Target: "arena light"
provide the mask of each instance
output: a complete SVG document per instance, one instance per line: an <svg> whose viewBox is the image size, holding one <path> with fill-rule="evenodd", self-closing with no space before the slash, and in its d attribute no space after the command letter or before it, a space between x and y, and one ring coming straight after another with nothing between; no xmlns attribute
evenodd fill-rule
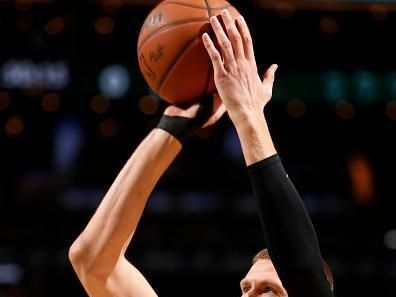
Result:
<svg viewBox="0 0 396 297"><path fill-rule="evenodd" d="M321 75L321 79L323 84L323 94L325 99L330 103L336 103L346 98L347 98L348 80L345 74L338 71L326 71Z"/></svg>
<svg viewBox="0 0 396 297"><path fill-rule="evenodd" d="M130 88L131 83L129 73L127 69L123 65L111 65L102 70L99 77L99 89L103 95L110 99L120 99L125 96Z"/></svg>
<svg viewBox="0 0 396 297"><path fill-rule="evenodd" d="M1 263L0 266L0 284L8 285L11 284L17 284L21 282L23 278L24 273L20 266L14 263Z"/></svg>
<svg viewBox="0 0 396 297"><path fill-rule="evenodd" d="M394 229L386 232L384 236L384 243L386 247L392 250L396 250L396 229Z"/></svg>
<svg viewBox="0 0 396 297"><path fill-rule="evenodd" d="M356 99L361 103L366 104L373 103L377 97L379 92L379 79L377 75L372 72L368 71L357 71L353 76L353 81Z"/></svg>
<svg viewBox="0 0 396 297"><path fill-rule="evenodd" d="M26 60L8 60L0 67L0 85L7 89L22 89L41 88L53 90L62 90L66 88L70 81L70 71L68 66L65 61L48 62L50 61L36 62L28 59Z"/></svg>

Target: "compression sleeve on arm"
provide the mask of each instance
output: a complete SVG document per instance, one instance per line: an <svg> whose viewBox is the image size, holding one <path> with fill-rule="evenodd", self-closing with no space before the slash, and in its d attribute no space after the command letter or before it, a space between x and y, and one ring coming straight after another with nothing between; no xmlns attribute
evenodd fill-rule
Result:
<svg viewBox="0 0 396 297"><path fill-rule="evenodd" d="M272 261L287 292L290 297L333 297L333 293L326 279L322 264L322 259L317 238L314 228L300 196L285 171L279 156L276 155L248 167L249 176L258 202L260 219L263 227L264 236Z"/></svg>

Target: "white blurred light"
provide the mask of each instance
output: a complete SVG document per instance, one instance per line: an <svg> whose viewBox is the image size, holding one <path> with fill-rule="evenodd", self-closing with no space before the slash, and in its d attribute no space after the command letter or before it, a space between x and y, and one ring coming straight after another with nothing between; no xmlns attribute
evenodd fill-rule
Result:
<svg viewBox="0 0 396 297"><path fill-rule="evenodd" d="M396 250L396 229L394 229L386 232L384 236L384 243L386 247L392 250Z"/></svg>
<svg viewBox="0 0 396 297"><path fill-rule="evenodd" d="M23 272L20 266L16 264L12 263L3 263L5 264L0 264L0 284L17 284L22 281L23 277Z"/></svg>
<svg viewBox="0 0 396 297"><path fill-rule="evenodd" d="M77 120L70 118L61 120L56 126L53 140L54 144L53 160L56 170L62 172L66 172L73 169L76 164L80 150L83 144L84 136L82 130L81 123Z"/></svg>
<svg viewBox="0 0 396 297"><path fill-rule="evenodd" d="M2 86L6 88L19 88L23 89L32 88L44 88L54 90L62 90L70 83L70 72L68 66L64 61L52 62L45 61L43 62L34 62L30 60L9 60L3 64L0 70L0 81Z"/></svg>
<svg viewBox="0 0 396 297"><path fill-rule="evenodd" d="M127 70L124 66L120 65L111 65L102 70L99 77L99 88L103 95L111 99L119 99L126 95L130 87L130 79L129 74Z"/></svg>

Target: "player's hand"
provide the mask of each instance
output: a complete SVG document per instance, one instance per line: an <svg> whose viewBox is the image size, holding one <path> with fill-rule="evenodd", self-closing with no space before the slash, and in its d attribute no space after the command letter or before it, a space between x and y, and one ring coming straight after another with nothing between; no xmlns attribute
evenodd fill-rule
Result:
<svg viewBox="0 0 396 297"><path fill-rule="evenodd" d="M226 109L220 98L218 94L214 94L216 95L204 97L201 102L193 105L186 109L181 108L173 105L166 108L164 115L175 117L181 117L195 119L197 128L205 128L214 125L223 116L226 111Z"/></svg>
<svg viewBox="0 0 396 297"><path fill-rule="evenodd" d="M259 77L254 53L251 35L248 27L243 17L238 17L235 24L229 12L225 9L222 13L222 17L226 30L224 30L217 17L212 17L210 21L222 53L218 51L207 33L203 34L203 41L213 64L216 87L221 98L226 107L229 115L234 124L256 116L263 117L263 109L272 97L272 93L275 74L278 66L273 64L266 72L262 81Z"/></svg>
<svg viewBox="0 0 396 297"><path fill-rule="evenodd" d="M212 96L207 96L202 99L200 103L195 104L188 108L184 109L174 106L167 107L161 120L158 126L158 128L165 130L176 138L182 143L189 137L195 134L200 130L215 124L223 116L226 111L226 109L219 96L217 94Z"/></svg>

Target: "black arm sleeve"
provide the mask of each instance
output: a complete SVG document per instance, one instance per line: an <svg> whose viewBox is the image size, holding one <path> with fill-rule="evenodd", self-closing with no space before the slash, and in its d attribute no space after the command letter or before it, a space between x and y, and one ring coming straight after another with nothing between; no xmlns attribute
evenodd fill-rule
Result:
<svg viewBox="0 0 396 297"><path fill-rule="evenodd" d="M273 263L284 286L288 293L289 297L334 297L332 290L327 282L322 264L322 259L316 234L311 221L302 200L285 171L278 155L272 157L252 165L248 169L249 174L258 203L260 218L263 228L265 240Z"/></svg>

